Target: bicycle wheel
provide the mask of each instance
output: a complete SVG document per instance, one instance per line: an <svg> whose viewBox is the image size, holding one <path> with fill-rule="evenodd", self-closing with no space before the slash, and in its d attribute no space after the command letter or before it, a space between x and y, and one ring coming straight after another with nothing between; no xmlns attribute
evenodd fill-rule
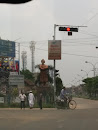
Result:
<svg viewBox="0 0 98 130"><path fill-rule="evenodd" d="M69 101L69 105L68 103L70 109L72 109L72 110L76 108L77 105L75 101L73 100Z"/></svg>

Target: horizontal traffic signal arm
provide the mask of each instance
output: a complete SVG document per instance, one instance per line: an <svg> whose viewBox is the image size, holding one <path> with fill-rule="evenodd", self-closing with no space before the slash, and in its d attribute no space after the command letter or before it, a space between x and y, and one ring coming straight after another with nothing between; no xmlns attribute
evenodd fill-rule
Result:
<svg viewBox="0 0 98 130"><path fill-rule="evenodd" d="M59 27L59 31L69 31L74 32L78 32L78 28L70 27L72 28L68 27Z"/></svg>

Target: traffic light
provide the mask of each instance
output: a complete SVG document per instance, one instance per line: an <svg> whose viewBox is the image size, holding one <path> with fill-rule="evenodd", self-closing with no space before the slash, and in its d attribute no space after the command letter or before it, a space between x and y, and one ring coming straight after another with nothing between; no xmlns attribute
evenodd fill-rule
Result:
<svg viewBox="0 0 98 130"><path fill-rule="evenodd" d="M59 27L59 31L63 31L74 32L78 32L78 28L70 27L72 28L68 27Z"/></svg>
<svg viewBox="0 0 98 130"><path fill-rule="evenodd" d="M58 74L59 70L55 70L55 77L59 75L59 72Z"/></svg>

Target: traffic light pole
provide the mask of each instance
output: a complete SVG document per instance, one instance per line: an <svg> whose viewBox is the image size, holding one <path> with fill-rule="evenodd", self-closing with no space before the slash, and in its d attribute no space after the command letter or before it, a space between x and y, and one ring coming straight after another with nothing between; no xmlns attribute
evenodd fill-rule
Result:
<svg viewBox="0 0 98 130"><path fill-rule="evenodd" d="M56 64L56 60L54 58L54 101L56 101L56 79L55 72ZM54 25L54 33L53 40L55 40L56 34L56 26L59 26L55 24Z"/></svg>
<svg viewBox="0 0 98 130"><path fill-rule="evenodd" d="M74 32L78 32L78 28L81 27L88 27L86 26L80 26L66 25L58 25L54 24L54 34L53 39L55 42L56 36L56 29L57 25L59 28L60 26L63 27L65 26L68 27L66 31L72 31L68 29L73 29L71 30ZM55 76L56 73L55 72L56 68L55 70L56 66L56 60L54 58L54 102L56 99L56 74ZM65 31L63 30L58 30L61 31ZM71 27L72 28L70 28L70 27Z"/></svg>

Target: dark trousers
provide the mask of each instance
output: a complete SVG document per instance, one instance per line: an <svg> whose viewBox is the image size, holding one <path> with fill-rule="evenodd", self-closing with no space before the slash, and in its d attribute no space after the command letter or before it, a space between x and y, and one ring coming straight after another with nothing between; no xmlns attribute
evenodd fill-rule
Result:
<svg viewBox="0 0 98 130"><path fill-rule="evenodd" d="M40 109L42 109L42 99L41 101L40 99L39 104Z"/></svg>
<svg viewBox="0 0 98 130"><path fill-rule="evenodd" d="M21 107L22 108L20 109L25 108L25 101L21 101L21 105L20 103Z"/></svg>

